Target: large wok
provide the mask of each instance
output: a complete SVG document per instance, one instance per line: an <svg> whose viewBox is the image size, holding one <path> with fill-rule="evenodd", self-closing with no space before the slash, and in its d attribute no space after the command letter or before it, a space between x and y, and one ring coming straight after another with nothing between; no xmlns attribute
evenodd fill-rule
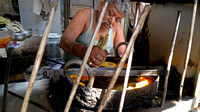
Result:
<svg viewBox="0 0 200 112"><path fill-rule="evenodd" d="M76 93L72 106L73 107L84 109L94 110L98 109L98 107L106 91L106 87L107 87L112 76L115 72L116 68L103 68L105 67L97 68L90 68L87 64L86 69L86 71L82 74L85 75L91 75L88 77L92 77L92 75L96 75L95 76L94 87L90 88L91 87L83 86L79 85L79 86ZM138 76L141 75L147 76L148 75L153 77L154 81L149 85L145 87L137 89L129 90L127 90L123 109L128 109L133 108L147 104L150 104L153 98L157 95L159 76L162 72L162 67L147 67L143 66L141 67L133 67L131 68L130 77L130 81L133 77L133 79ZM60 94L58 99L62 100L63 101L59 103L61 104L65 104L67 100L64 100L63 99L62 95L67 99L73 85L73 81L71 79L69 75L73 74L78 74L79 70L79 68L75 68L75 66L73 65L79 64L79 65L83 62L79 60L75 60L68 62L65 67L65 74L64 76L60 76L58 77L53 80L57 79L62 80L61 82L57 81L55 81L60 83L58 84L62 84L63 89L55 90L56 91L61 94ZM109 97L105 106L104 105L104 110L113 110L118 109L122 92L122 90L112 90L112 91ZM117 81L115 85L123 85L123 83L125 72L125 67L121 72ZM99 82L103 84L102 88L96 87L95 86ZM66 92L59 92L59 90L64 91ZM56 85L60 87L62 85ZM74 68L69 68L72 67Z"/></svg>

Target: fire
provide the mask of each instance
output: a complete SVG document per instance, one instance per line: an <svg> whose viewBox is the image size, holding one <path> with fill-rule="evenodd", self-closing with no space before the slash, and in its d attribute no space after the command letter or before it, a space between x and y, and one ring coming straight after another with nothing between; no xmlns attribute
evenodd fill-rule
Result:
<svg viewBox="0 0 200 112"><path fill-rule="evenodd" d="M137 81L132 81L128 83L127 91L128 90L129 90L141 88L147 86L151 84L153 80L153 77L149 76L145 76L141 77L143 76L138 76ZM83 75L81 78L80 83L79 81L79 85L85 86L87 85L85 85L88 80L89 82L89 78L88 75ZM70 75L70 79L71 78L74 83L77 77L77 75ZM115 90L119 90L123 88L121 87L124 85L122 85L114 87Z"/></svg>
<svg viewBox="0 0 200 112"><path fill-rule="evenodd" d="M88 81L89 79L90 78L86 75L83 75L81 78L80 83L79 81L79 85L85 86L84 82ZM71 78L74 83L77 77L77 75L70 75L70 79Z"/></svg>
<svg viewBox="0 0 200 112"><path fill-rule="evenodd" d="M147 79L147 78L142 77L138 77L139 81L138 79L139 83L138 81L134 86L134 88L131 84L131 86L129 85L127 89L128 90L136 89L144 87L150 84L151 84L152 78Z"/></svg>

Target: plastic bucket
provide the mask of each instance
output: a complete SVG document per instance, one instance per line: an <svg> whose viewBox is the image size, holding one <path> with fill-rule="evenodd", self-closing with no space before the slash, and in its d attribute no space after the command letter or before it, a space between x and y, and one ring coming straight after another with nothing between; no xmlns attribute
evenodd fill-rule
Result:
<svg viewBox="0 0 200 112"><path fill-rule="evenodd" d="M62 58L61 54L61 50L59 46L60 39L62 35L63 34L54 33L50 33L48 36L48 38L46 46L45 52L47 59L55 60L60 59Z"/></svg>

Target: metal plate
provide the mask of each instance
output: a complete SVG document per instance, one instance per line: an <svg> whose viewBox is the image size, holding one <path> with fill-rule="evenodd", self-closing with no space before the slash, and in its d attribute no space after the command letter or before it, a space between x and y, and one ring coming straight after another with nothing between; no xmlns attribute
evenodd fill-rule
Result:
<svg viewBox="0 0 200 112"><path fill-rule="evenodd" d="M130 72L130 76L155 76L162 75L163 73L163 67L161 66L134 66L136 67L132 67ZM102 67L98 68L92 68L92 71L95 76L113 76L115 73L117 68L115 67ZM65 70L66 73L72 75L76 75L78 74L80 69L78 68L72 68ZM126 70L126 68L122 68L121 72L120 72L119 76L125 76ZM84 73L81 75L87 75L87 74L84 70Z"/></svg>

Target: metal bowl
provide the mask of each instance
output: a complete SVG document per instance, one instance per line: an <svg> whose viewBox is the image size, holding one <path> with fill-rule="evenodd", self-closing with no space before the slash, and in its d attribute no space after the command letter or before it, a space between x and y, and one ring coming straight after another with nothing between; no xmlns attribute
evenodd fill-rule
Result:
<svg viewBox="0 0 200 112"><path fill-rule="evenodd" d="M26 34L24 33L13 33L12 38L13 41L21 41L25 40L26 36Z"/></svg>
<svg viewBox="0 0 200 112"><path fill-rule="evenodd" d="M0 28L0 31L7 31L9 30L5 27L1 27L3 28Z"/></svg>
<svg viewBox="0 0 200 112"><path fill-rule="evenodd" d="M20 33L24 33L26 36L26 38L28 38L32 36L32 31L31 30L28 30L24 31L20 31Z"/></svg>

